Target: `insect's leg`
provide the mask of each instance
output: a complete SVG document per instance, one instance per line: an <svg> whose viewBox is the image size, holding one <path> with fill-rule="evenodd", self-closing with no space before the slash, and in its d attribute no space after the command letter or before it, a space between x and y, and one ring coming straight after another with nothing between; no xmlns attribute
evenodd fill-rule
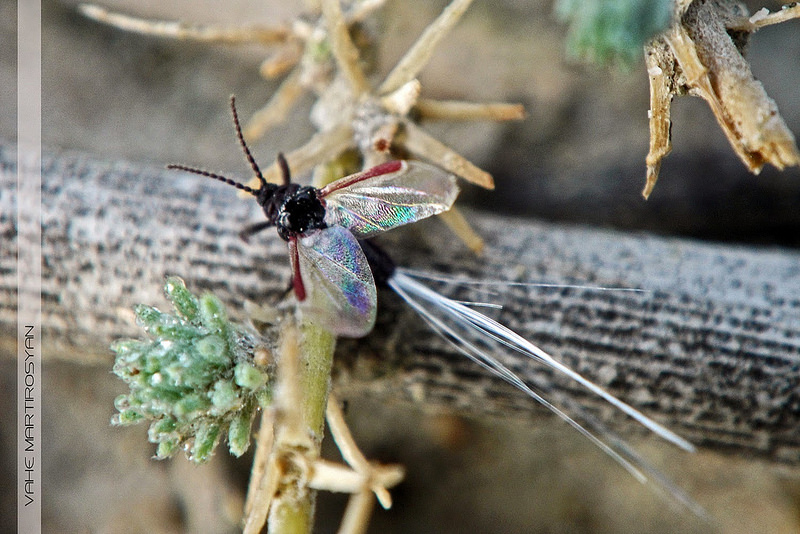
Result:
<svg viewBox="0 0 800 534"><path fill-rule="evenodd" d="M244 242L249 242L249 237L273 225L268 221L264 221L262 222L253 224L246 227L241 231L240 230L239 236Z"/></svg>
<svg viewBox="0 0 800 534"><path fill-rule="evenodd" d="M300 302L304 301L306 297L306 293L300 270L299 262L300 260L297 247L297 240L295 236L288 241L289 247L289 253L293 276L292 279L293 288L297 299Z"/></svg>

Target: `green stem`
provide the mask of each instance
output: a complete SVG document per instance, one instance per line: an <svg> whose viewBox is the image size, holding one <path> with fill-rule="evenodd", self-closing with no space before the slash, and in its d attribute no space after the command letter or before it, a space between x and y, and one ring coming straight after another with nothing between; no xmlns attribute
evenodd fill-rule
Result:
<svg viewBox="0 0 800 534"><path fill-rule="evenodd" d="M302 445L294 440L297 435L293 431L281 432L276 438L275 445L279 451L284 447L302 448L302 455L309 459L319 458L324 428L325 415L330 385L330 376L336 339L329 331L305 323L301 328L301 338L298 343L299 351L296 373L298 411L302 420L301 434L311 439L304 439ZM268 531L272 534L307 534L312 531L316 492L300 484L284 484L273 502L269 517Z"/></svg>
<svg viewBox="0 0 800 534"><path fill-rule="evenodd" d="M303 406L303 415L307 428L314 434L318 448L323 438L325 417L331 380L331 371L336 340L335 336L325 329L310 325L303 325L301 329L300 384Z"/></svg>

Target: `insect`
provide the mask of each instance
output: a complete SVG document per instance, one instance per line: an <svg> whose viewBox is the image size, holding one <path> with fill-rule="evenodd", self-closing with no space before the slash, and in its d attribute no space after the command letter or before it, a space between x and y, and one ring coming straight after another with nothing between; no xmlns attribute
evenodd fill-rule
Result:
<svg viewBox="0 0 800 534"><path fill-rule="evenodd" d="M372 329L376 317L377 294L371 268L357 240L449 210L459 193L453 176L438 168L420 162L404 161L389 161L360 173L350 175L319 189L292 183L288 163L279 153L278 162L282 172L283 184L277 185L266 181L243 137L234 100L231 96L231 108L237 137L247 160L260 182L260 187L256 189L221 175L183 165L171 164L167 168L185 171L221 181L254 196L263 210L266 220L246 227L239 235L246 241L251 235L273 226L281 238L288 243L294 293L308 319L319 323L337 335L352 337L362 337Z"/></svg>

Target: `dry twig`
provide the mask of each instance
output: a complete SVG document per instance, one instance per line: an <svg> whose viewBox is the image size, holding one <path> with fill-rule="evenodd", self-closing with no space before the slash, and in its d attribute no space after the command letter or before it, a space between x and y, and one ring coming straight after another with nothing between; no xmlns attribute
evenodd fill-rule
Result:
<svg viewBox="0 0 800 534"><path fill-rule="evenodd" d="M82 5L81 11L92 18L127 30L166 37L238 44L246 42L266 44L278 48L262 65L261 72L266 77L278 76L292 69L268 103L253 115L244 132L247 138L254 139L285 120L292 106L305 91L313 91L318 97L310 118L319 131L306 144L286 155L294 175L300 175L318 166L335 162L342 154L354 149L360 154L362 168L374 165L390 157L411 157L429 161L479 186L491 189L494 185L491 175L473 164L453 149L428 134L414 122L418 119L449 120L522 120L524 109L518 104L439 101L419 98L421 87L415 77L425 66L439 43L455 25L473 0L455 0L436 18L377 88L371 86L357 45L352 36L359 23L383 4L384 0L353 1L342 8L338 0L322 0L320 13L316 10L286 26L273 29L256 27L238 29L192 26L175 22L150 21L113 13L91 5ZM457 213L444 221L476 253L484 247L481 239ZM268 180L277 181L280 175L275 164L263 172Z"/></svg>
<svg viewBox="0 0 800 534"><path fill-rule="evenodd" d="M651 194L657 180L662 159L671 151L671 132L670 105L674 96L688 94L701 97L707 102L735 152L753 174L758 174L766 162L780 169L800 164L800 155L793 135L784 122L774 101L768 96L761 83L755 79L743 54L750 35L761 27L800 17L800 7L793 5L771 14L762 9L750 18L743 3L720 0L676 1L675 21L670 29L645 47L645 55L650 84L650 148L647 158L647 181L643 193L646 198Z"/></svg>

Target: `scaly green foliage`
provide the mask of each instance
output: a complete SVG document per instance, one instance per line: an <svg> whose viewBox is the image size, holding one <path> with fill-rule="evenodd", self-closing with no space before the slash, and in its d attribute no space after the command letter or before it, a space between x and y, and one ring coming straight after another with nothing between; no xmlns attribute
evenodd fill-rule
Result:
<svg viewBox="0 0 800 534"><path fill-rule="evenodd" d="M672 0L558 0L555 9L558 18L569 23L569 31L567 41L567 50L570 56L584 58L597 63L605 63L616 60L628 65L642 58L643 45L660 32L667 28L671 20L673 5Z"/></svg>
<svg viewBox="0 0 800 534"><path fill-rule="evenodd" d="M180 278L170 277L165 284L165 292L177 314L171 315L152 307L141 305L136 308L138 322L150 336L151 340L124 340L116 342L111 348L116 354L114 373L129 385L130 392L116 398L115 405L118 411L111 422L122 426L150 420L149 441L158 444L156 456L160 459L170 457L182 447L189 459L201 464L210 458L223 435L227 435L230 452L239 457L249 446L250 429L257 407L265 407L271 402L271 370L254 364L252 354L257 341L256 335L229 321L223 305L211 293L198 298L189 292Z"/></svg>

